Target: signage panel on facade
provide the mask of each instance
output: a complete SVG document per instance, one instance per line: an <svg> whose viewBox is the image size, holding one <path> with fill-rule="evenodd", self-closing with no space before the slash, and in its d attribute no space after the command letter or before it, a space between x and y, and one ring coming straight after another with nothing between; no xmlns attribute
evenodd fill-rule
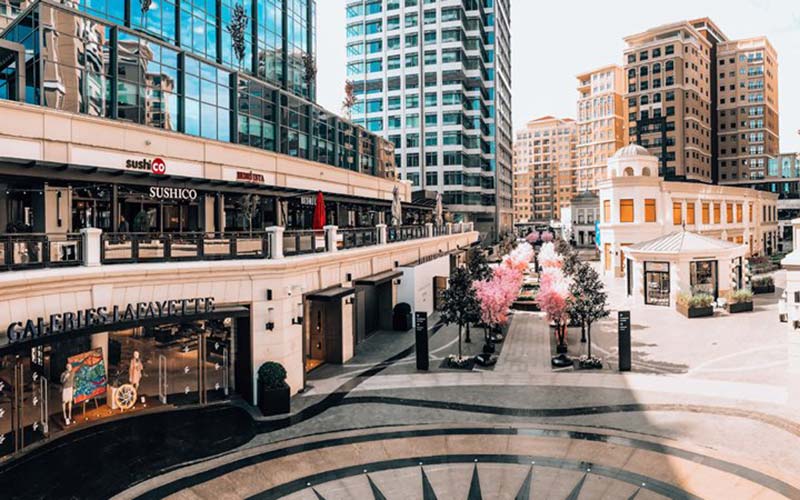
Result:
<svg viewBox="0 0 800 500"><path fill-rule="evenodd" d="M128 159L125 164L125 169L148 171L155 175L165 175L167 171L167 167L166 162L162 159L157 157L151 160L146 158L141 160Z"/></svg>
<svg viewBox="0 0 800 500"><path fill-rule="evenodd" d="M198 195L197 191L195 189L187 188L179 188L167 187L151 186L149 189L149 196L154 199L158 199L165 200L169 199L174 200L182 200L193 201L197 199Z"/></svg>
<svg viewBox="0 0 800 500"><path fill-rule="evenodd" d="M60 314L51 314L47 320L42 317L34 319L29 319L25 322L13 322L8 325L6 332L9 343L16 343L35 339L40 337L67 333L91 327L110 325L117 323L163 318L175 318L191 315L212 312L216 306L213 296L187 299L146 302L130 304L126 307L114 306L110 309L106 307L93 308Z"/></svg>
<svg viewBox="0 0 800 500"><path fill-rule="evenodd" d="M236 180L238 181L256 183L262 184L266 182L263 174L250 172L240 171L236 171Z"/></svg>

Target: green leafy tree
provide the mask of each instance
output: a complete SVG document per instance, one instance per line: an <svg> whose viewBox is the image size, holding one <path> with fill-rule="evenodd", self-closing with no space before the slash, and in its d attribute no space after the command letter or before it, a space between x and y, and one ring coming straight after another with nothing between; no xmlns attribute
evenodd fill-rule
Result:
<svg viewBox="0 0 800 500"><path fill-rule="evenodd" d="M569 312L571 317L581 324L588 338L588 356L591 357L591 327L594 322L608 316L607 302L608 296L604 289L604 285L598 273L587 263L579 263L576 267L572 277L573 281L570 287L573 297Z"/></svg>
<svg viewBox="0 0 800 500"><path fill-rule="evenodd" d="M444 324L458 324L458 330L459 341L458 350L458 357L462 358L462 332L464 327L469 325L472 318L478 317L480 313L480 306L474 290L468 269L461 267L457 267L451 271L449 282L449 286L443 293L443 308L441 319Z"/></svg>
<svg viewBox="0 0 800 500"><path fill-rule="evenodd" d="M580 261L577 253L570 243L563 239L559 239L555 242L556 252L562 256L563 260L563 264L562 268L566 276L573 276L581 262Z"/></svg>
<svg viewBox="0 0 800 500"><path fill-rule="evenodd" d="M493 272L488 263L484 250L480 248L473 248L467 253L466 260L467 269L471 283L478 281L487 281L492 279ZM470 332L471 325L481 321L480 307L477 307L473 312L475 313L469 317L466 326L466 330L465 343L471 343Z"/></svg>

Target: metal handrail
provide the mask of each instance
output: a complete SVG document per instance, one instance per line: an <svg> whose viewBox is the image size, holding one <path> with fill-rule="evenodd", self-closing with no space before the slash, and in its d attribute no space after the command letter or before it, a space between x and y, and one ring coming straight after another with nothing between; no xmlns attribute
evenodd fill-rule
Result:
<svg viewBox="0 0 800 500"><path fill-rule="evenodd" d="M339 229L338 233L342 235L341 248L344 249L358 248L363 247L377 245L378 241L377 228L346 228L344 229Z"/></svg>
<svg viewBox="0 0 800 500"><path fill-rule="evenodd" d="M288 230L283 233L284 253L285 256L292 256L310 254L326 251L325 244L325 234L324 230L307 230ZM293 245L286 245L288 240Z"/></svg>
<svg viewBox="0 0 800 500"><path fill-rule="evenodd" d="M83 259L83 245L80 233L2 233L0 239L0 271L79 266Z"/></svg>
<svg viewBox="0 0 800 500"><path fill-rule="evenodd" d="M103 233L101 239L101 262L105 264L148 262L254 259L270 257L269 233L262 231L238 231L230 232L128 233ZM248 248L242 243L247 241L256 243ZM115 256L115 252L124 254Z"/></svg>

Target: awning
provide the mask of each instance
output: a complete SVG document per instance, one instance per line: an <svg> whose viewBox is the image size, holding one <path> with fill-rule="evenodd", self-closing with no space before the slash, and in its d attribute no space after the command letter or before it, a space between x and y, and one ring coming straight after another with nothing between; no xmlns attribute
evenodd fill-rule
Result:
<svg viewBox="0 0 800 500"><path fill-rule="evenodd" d="M377 286L385 283L390 281L403 275L401 271L390 270L367 277L358 279L354 281L354 285L371 286Z"/></svg>
<svg viewBox="0 0 800 500"><path fill-rule="evenodd" d="M332 302L356 293L353 288L347 288L339 286L335 286L330 288L309 294L305 295L306 300L321 302Z"/></svg>

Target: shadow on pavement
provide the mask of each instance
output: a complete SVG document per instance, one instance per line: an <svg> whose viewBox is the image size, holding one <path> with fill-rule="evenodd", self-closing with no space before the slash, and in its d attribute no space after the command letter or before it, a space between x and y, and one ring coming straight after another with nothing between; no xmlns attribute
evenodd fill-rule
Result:
<svg viewBox="0 0 800 500"><path fill-rule="evenodd" d="M0 497L5 499L30 498L108 498L139 482L157 475L174 466L227 451L242 445L251 440L255 434L254 421L246 410L238 406L222 405L195 409L168 411L116 420L71 433L37 448L7 464L0 466Z"/></svg>

